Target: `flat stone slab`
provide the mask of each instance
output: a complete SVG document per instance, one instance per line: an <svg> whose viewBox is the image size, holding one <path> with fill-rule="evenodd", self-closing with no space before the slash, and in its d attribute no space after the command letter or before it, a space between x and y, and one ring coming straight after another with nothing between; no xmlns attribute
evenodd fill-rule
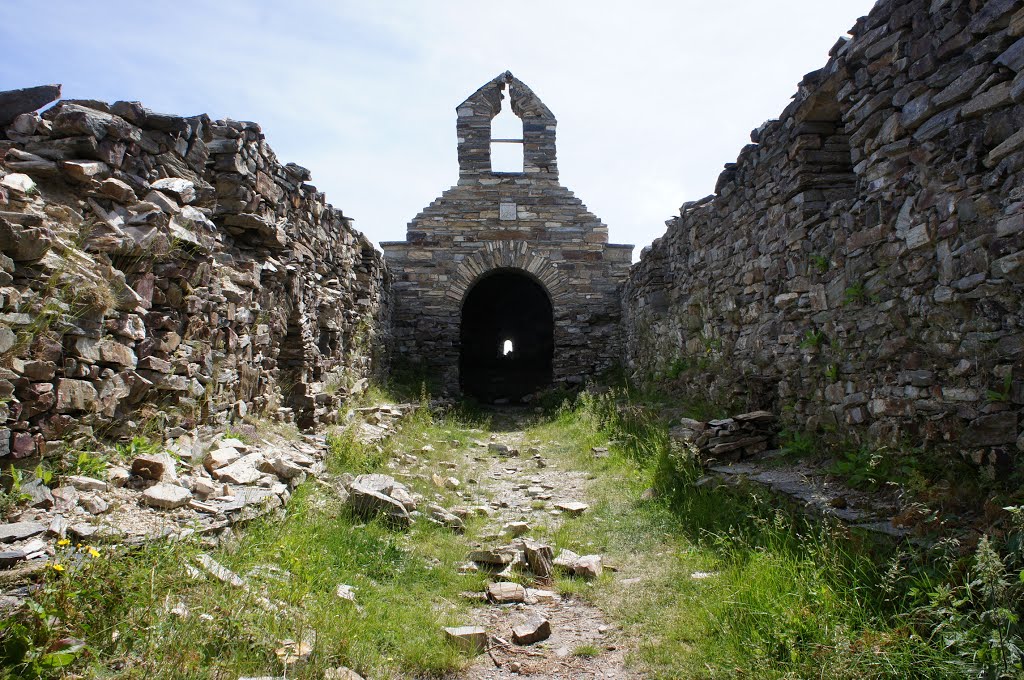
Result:
<svg viewBox="0 0 1024 680"><path fill-rule="evenodd" d="M16 522L3 525L0 525L0 542L7 543L31 537L43 533L46 529L46 525L36 522Z"/></svg>
<svg viewBox="0 0 1024 680"><path fill-rule="evenodd" d="M554 506L557 509L574 516L579 515L586 511L589 508L588 504L576 501L561 501L555 503Z"/></svg>
<svg viewBox="0 0 1024 680"><path fill-rule="evenodd" d="M58 99L61 95L61 85L45 85L0 92L0 126L7 126L20 114L35 111L49 103Z"/></svg>
<svg viewBox="0 0 1024 680"><path fill-rule="evenodd" d="M522 585L511 582L498 582L489 585L487 591L489 597L497 604L508 603L520 603L525 601L526 597L526 590Z"/></svg>
<svg viewBox="0 0 1024 680"><path fill-rule="evenodd" d="M504 566L512 563L515 559L515 552L511 550L476 550L469 553L469 560L476 563Z"/></svg>
<svg viewBox="0 0 1024 680"><path fill-rule="evenodd" d="M447 640L455 645L467 653L476 654L483 652L487 648L488 642L488 636L485 628L478 626L462 626L460 627L447 627L444 629Z"/></svg>
<svg viewBox="0 0 1024 680"><path fill-rule="evenodd" d="M183 487L166 483L159 483L143 491L142 500L146 505L162 509L175 509L186 505L192 498L192 493L187 489Z"/></svg>

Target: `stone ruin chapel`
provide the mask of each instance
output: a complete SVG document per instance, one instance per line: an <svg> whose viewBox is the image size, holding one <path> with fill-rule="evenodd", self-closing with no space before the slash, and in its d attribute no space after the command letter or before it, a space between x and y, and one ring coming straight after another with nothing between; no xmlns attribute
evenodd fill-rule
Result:
<svg viewBox="0 0 1024 680"><path fill-rule="evenodd" d="M607 228L574 194L559 183L555 147L556 118L526 84L506 71L479 89L456 108L460 180L409 222L406 240L381 244L394 279L394 345L396 360L421 367L440 378L446 391L460 391L484 401L517 401L550 384L583 382L584 377L611 367L620 358L620 291L630 269L633 245L608 244ZM507 89L507 104L522 123L522 136L514 139L494 138L491 123L502 109ZM512 172L496 171L492 165L492 148L505 143L522 152L522 168Z"/></svg>

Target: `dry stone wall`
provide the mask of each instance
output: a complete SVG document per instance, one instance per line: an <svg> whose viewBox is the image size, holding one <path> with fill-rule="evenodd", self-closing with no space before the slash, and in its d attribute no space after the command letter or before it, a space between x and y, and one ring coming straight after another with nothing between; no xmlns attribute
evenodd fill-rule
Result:
<svg viewBox="0 0 1024 680"><path fill-rule="evenodd" d="M0 458L51 454L67 443L95 436L113 437L148 428L168 438L200 423L224 423L252 412L308 425L333 418L335 401L363 383L376 366L374 350L387 347L390 283L382 258L367 239L309 183L310 173L299 165L279 163L257 124L158 114L134 102L61 101L40 115L33 111L60 94L57 86L0 94Z"/></svg>
<svg viewBox="0 0 1024 680"><path fill-rule="evenodd" d="M825 68L805 76L793 101L780 116L755 130L736 162L727 165L712 196L687 204L631 272L624 296L625 362L637 376L680 376L687 388L719 401L738 401L779 412L791 426L846 432L879 441L910 440L957 449L980 463L1010 463L1021 447L1021 408L1024 403L1024 330L1024 10L1018 0L882 0L833 48Z"/></svg>

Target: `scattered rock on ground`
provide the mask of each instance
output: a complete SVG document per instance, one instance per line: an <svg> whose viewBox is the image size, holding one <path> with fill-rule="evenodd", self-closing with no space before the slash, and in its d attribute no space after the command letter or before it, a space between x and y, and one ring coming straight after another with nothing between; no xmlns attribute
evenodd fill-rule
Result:
<svg viewBox="0 0 1024 680"><path fill-rule="evenodd" d="M459 627L445 627L446 638L452 643L465 652L472 654L476 654L485 651L488 645L488 636L486 631L483 627L475 626L463 626Z"/></svg>
<svg viewBox="0 0 1024 680"><path fill-rule="evenodd" d="M175 509L186 505L192 498L192 493L187 489L178 485L161 482L145 490L142 495L142 502L152 507L164 509Z"/></svg>
<svg viewBox="0 0 1024 680"><path fill-rule="evenodd" d="M513 628L512 634L513 642L520 645L529 645L547 639L551 634L551 628L548 620L541 617L534 617L528 621Z"/></svg>

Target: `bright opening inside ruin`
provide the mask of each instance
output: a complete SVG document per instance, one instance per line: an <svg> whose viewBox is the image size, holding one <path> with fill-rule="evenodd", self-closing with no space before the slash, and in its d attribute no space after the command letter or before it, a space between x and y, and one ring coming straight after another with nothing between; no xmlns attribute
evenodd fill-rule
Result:
<svg viewBox="0 0 1024 680"><path fill-rule="evenodd" d="M513 403L551 383L552 365L554 343L554 325L552 305L545 289L521 270L499 269L479 280L468 292L463 302L460 330L460 381L463 392L487 403L505 399Z"/></svg>
<svg viewBox="0 0 1024 680"><path fill-rule="evenodd" d="M491 172L501 172L522 173L524 169L523 121L513 112L509 99L505 96L500 112L491 120Z"/></svg>

